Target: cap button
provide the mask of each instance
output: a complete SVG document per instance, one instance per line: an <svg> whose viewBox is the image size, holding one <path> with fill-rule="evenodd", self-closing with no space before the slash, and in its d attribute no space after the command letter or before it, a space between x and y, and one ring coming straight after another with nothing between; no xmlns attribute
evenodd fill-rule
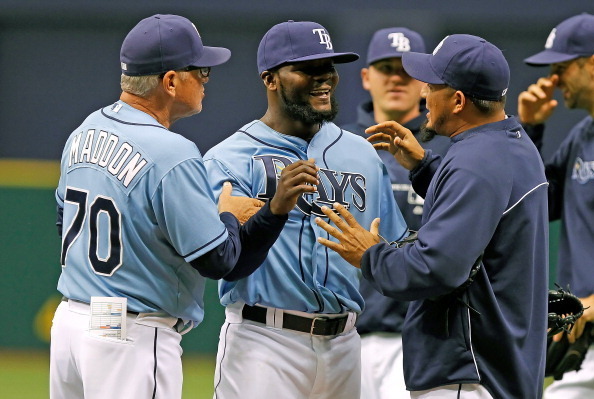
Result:
<svg viewBox="0 0 594 399"><path fill-rule="evenodd" d="M295 21L293 20L288 20L288 22L292 22L291 23Z"/></svg>

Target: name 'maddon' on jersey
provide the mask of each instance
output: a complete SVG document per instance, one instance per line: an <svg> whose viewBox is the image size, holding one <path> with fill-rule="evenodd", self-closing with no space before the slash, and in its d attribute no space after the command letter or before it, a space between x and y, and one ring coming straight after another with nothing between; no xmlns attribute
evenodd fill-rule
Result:
<svg viewBox="0 0 594 399"><path fill-rule="evenodd" d="M104 169L119 180L126 188L138 173L147 165L148 161L144 158L140 152L134 150L133 145L128 142L122 142L118 149L118 144L120 140L117 135L101 130L96 134L96 129L88 129L86 133L82 132L75 136L72 141L69 151L68 168L81 163L87 163L96 165Z"/></svg>

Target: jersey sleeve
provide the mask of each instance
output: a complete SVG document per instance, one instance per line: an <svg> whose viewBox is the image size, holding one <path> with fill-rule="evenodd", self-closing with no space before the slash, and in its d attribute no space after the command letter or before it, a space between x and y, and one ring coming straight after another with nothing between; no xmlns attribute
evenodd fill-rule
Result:
<svg viewBox="0 0 594 399"><path fill-rule="evenodd" d="M216 201L217 202L222 190L222 187L225 182L230 182L233 187L232 196L239 196L252 197L251 190L247 182L243 180L240 176L236 176L224 163L217 159L211 158L207 158L204 163L208 174L209 183Z"/></svg>
<svg viewBox="0 0 594 399"><path fill-rule="evenodd" d="M467 278L471 267L487 245L495 230L504 209L498 209L501 202L501 190L497 191L487 179L481 178L468 170L458 170L454 173L448 173L440 182L439 194L432 208L426 223L419 229L417 242L397 249L386 244L377 244L365 252L362 261L363 274L382 294L402 300L414 300L442 295L450 292L464 282ZM469 198L482 206L469 206L467 202Z"/></svg>
<svg viewBox="0 0 594 399"><path fill-rule="evenodd" d="M417 194L425 199L428 187L436 171L441 163L442 159L441 155L432 153L434 152L430 149L426 149L425 154L420 164L409 173L409 177L411 181L413 188Z"/></svg>
<svg viewBox="0 0 594 399"><path fill-rule="evenodd" d="M194 158L185 161L172 168L162 179L152 200L156 218L161 229L177 252L188 262L211 250L227 239L228 234L226 229L219 217L213 194L208 184L206 170L201 159Z"/></svg>

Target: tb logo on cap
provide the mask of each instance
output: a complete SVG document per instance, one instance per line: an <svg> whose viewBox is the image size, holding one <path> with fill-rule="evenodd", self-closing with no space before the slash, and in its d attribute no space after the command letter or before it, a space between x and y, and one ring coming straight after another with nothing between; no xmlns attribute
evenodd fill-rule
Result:
<svg viewBox="0 0 594 399"><path fill-rule="evenodd" d="M389 33L388 38L392 40L391 47L394 47L397 52L406 52L410 51L410 40L401 32L399 32Z"/></svg>
<svg viewBox="0 0 594 399"><path fill-rule="evenodd" d="M320 39L320 44L326 45L326 49L328 50L332 50L333 46L329 35L325 30L326 29L317 28L319 29L313 29L312 32L314 34L318 34Z"/></svg>
<svg viewBox="0 0 594 399"><path fill-rule="evenodd" d="M555 40L556 36L556 28L553 28L548 37L547 38L545 45L545 48L548 49L552 48L554 40Z"/></svg>

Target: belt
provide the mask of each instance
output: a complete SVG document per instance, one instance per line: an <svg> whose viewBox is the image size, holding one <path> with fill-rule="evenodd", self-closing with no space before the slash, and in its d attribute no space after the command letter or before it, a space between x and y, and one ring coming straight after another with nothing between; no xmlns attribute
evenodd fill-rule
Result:
<svg viewBox="0 0 594 399"><path fill-rule="evenodd" d="M71 301L84 304L87 305L89 305L89 303L82 301L68 298L64 296L62 297L62 301L66 302ZM128 310L127 309L127 313L130 314L138 316L139 314L140 313Z"/></svg>
<svg viewBox="0 0 594 399"><path fill-rule="evenodd" d="M308 333L314 335L326 336L335 335L342 333L347 325L348 316L333 318L329 318L321 316L310 318L300 316L288 313L283 313L283 321L282 328ZM266 324L267 307L250 306L246 304L242 310L242 317L248 320Z"/></svg>
<svg viewBox="0 0 594 399"><path fill-rule="evenodd" d="M127 310L127 314L137 317L137 323L146 326L161 327L166 326L171 328L180 334L183 335L192 329L194 325L193 321L189 321L186 323L183 319L170 316L165 316L161 313L141 313ZM88 306L91 306L87 302L71 299L63 296L62 301L66 302L70 301Z"/></svg>

